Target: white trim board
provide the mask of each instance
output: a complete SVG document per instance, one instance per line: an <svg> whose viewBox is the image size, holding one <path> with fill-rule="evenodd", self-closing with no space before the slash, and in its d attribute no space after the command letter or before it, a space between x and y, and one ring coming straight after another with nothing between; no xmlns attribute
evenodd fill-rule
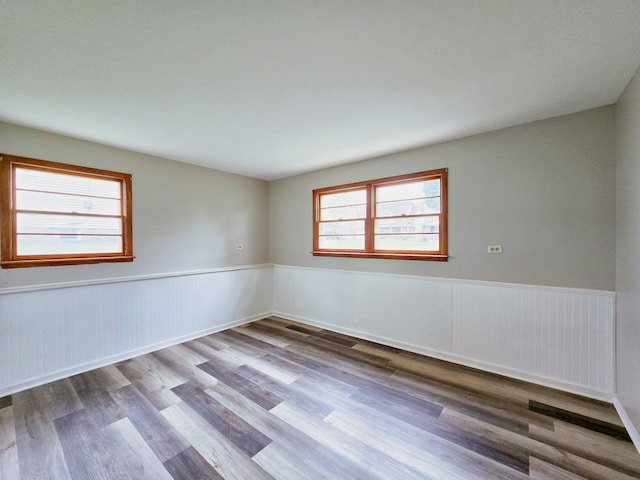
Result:
<svg viewBox="0 0 640 480"><path fill-rule="evenodd" d="M107 284L129 282L158 279L200 275L261 268L272 268L274 264L266 263L262 264L245 265L215 268L189 271L171 272L120 277L106 278L53 283L0 288L0 295L7 294L23 293L27 292L67 288Z"/></svg>
<svg viewBox="0 0 640 480"><path fill-rule="evenodd" d="M625 427L628 433L631 438L634 445L640 454L640 434L633 424L624 407L616 395L613 400L613 404Z"/></svg>
<svg viewBox="0 0 640 480"><path fill-rule="evenodd" d="M452 283L485 286L497 286L505 288L522 288L530 290L551 291L570 293L578 293L615 298L617 292L606 290L598 290L556 286L549 286L533 284L520 284L516 283L482 280L441 277L437 277L409 274L386 273L343 269L334 269L275 264L270 264L274 267L281 269L306 270L316 272L330 272L383 277L394 277L400 279L419 279L432 282Z"/></svg>
<svg viewBox="0 0 640 480"><path fill-rule="evenodd" d="M501 366L475 360L461 356L418 346L404 342L395 341L388 338L368 334L364 332L350 329L342 328L305 318L292 316L282 312L274 312L272 315L303 324L328 330L392 347L461 365L519 380L603 401L610 403L614 400L614 394L585 388L581 386L546 378L531 375Z"/></svg>

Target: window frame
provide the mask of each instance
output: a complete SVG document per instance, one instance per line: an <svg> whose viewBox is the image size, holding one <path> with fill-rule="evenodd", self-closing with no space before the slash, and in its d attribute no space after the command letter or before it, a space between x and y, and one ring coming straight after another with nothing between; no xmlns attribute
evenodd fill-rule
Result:
<svg viewBox="0 0 640 480"><path fill-rule="evenodd" d="M328 187L313 189L313 248L311 254L317 256L395 259L436 261L448 261L448 168L443 168L426 171ZM440 199L441 203L439 217L439 248L437 252L433 251L426 252L422 251L378 250L374 249L375 229L375 221L386 217L376 217L376 205L375 192L377 187L433 179L440 179ZM364 219L364 249L359 250L347 249L320 249L320 200L322 195L366 189L366 215Z"/></svg>
<svg viewBox="0 0 640 480"><path fill-rule="evenodd" d="M130 262L134 260L133 251L132 192L132 183L130 174L37 159L5 154L0 154L0 184L2 191L0 195L0 268L6 268L90 264L110 262ZM16 168L21 168L37 170L91 178L113 180L120 182L121 196L120 217L122 221L122 252L104 253L17 255L17 218L15 176Z"/></svg>

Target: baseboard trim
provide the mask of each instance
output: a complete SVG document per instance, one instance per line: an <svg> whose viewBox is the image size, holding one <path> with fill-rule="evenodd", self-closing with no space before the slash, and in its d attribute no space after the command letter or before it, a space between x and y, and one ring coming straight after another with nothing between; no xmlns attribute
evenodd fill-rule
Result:
<svg viewBox="0 0 640 480"><path fill-rule="evenodd" d="M0 398L9 395L17 393L21 391L109 365L175 345L217 332L256 321L273 315L286 319L356 337L427 356L474 368L547 387L556 389L580 395L614 404L636 447L640 452L640 436L634 427L619 401L613 394L586 388L576 385L530 374L501 366L475 360L462 356L423 347L367 333L359 330L340 327L312 319L288 314L284 312L270 311L247 317L186 335L103 358L34 378L15 384L0 388Z"/></svg>
<svg viewBox="0 0 640 480"><path fill-rule="evenodd" d="M615 394L587 388L577 385L531 374L502 366L476 360L466 357L415 345L371 334L354 329L344 328L312 319L288 314L284 312L274 312L273 315L286 319L363 339L427 356L469 367L501 375L539 385L611 403L614 399Z"/></svg>
<svg viewBox="0 0 640 480"><path fill-rule="evenodd" d="M631 420L626 411L626 410L616 395L613 400L613 404L625 427L628 433L632 440L634 445L640 454L640 434Z"/></svg>
<svg viewBox="0 0 640 480"><path fill-rule="evenodd" d="M64 369L42 376L33 378L19 383L0 388L0 398L55 381L126 360L185 342L231 328L253 322L270 316L273 312L264 312L210 328L171 339L124 352L114 355Z"/></svg>

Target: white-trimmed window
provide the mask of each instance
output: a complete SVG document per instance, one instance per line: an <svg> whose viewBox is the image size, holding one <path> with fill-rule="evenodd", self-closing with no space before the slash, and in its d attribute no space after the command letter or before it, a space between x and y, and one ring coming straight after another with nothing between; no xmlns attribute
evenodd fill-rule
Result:
<svg viewBox="0 0 640 480"><path fill-rule="evenodd" d="M1 154L1 174L2 196L0 201L1 235L1 267L8 268L108 262L125 262L133 260L133 251L131 203L131 175L122 173Z"/></svg>
<svg viewBox="0 0 640 480"><path fill-rule="evenodd" d="M313 255L428 260L447 261L447 168L313 190L314 228Z"/></svg>

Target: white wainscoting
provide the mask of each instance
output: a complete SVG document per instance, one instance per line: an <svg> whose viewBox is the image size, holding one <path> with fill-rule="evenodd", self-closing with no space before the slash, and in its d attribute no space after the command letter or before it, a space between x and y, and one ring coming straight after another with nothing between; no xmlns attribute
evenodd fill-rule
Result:
<svg viewBox="0 0 640 480"><path fill-rule="evenodd" d="M614 344L615 294L611 292L422 277L294 267L276 265L274 269L274 313L279 316L459 363L612 402L615 390L614 379Z"/></svg>
<svg viewBox="0 0 640 480"><path fill-rule="evenodd" d="M270 315L276 315L452 361L612 402L614 391L614 292L519 285L283 266L260 265L201 272L192 272L0 290L0 396L108 364Z"/></svg>
<svg viewBox="0 0 640 480"><path fill-rule="evenodd" d="M41 286L0 291L0 397L37 385L121 360L267 316L273 311L272 265L260 265L230 268L212 271L122 279L109 279L84 285L79 283Z"/></svg>

